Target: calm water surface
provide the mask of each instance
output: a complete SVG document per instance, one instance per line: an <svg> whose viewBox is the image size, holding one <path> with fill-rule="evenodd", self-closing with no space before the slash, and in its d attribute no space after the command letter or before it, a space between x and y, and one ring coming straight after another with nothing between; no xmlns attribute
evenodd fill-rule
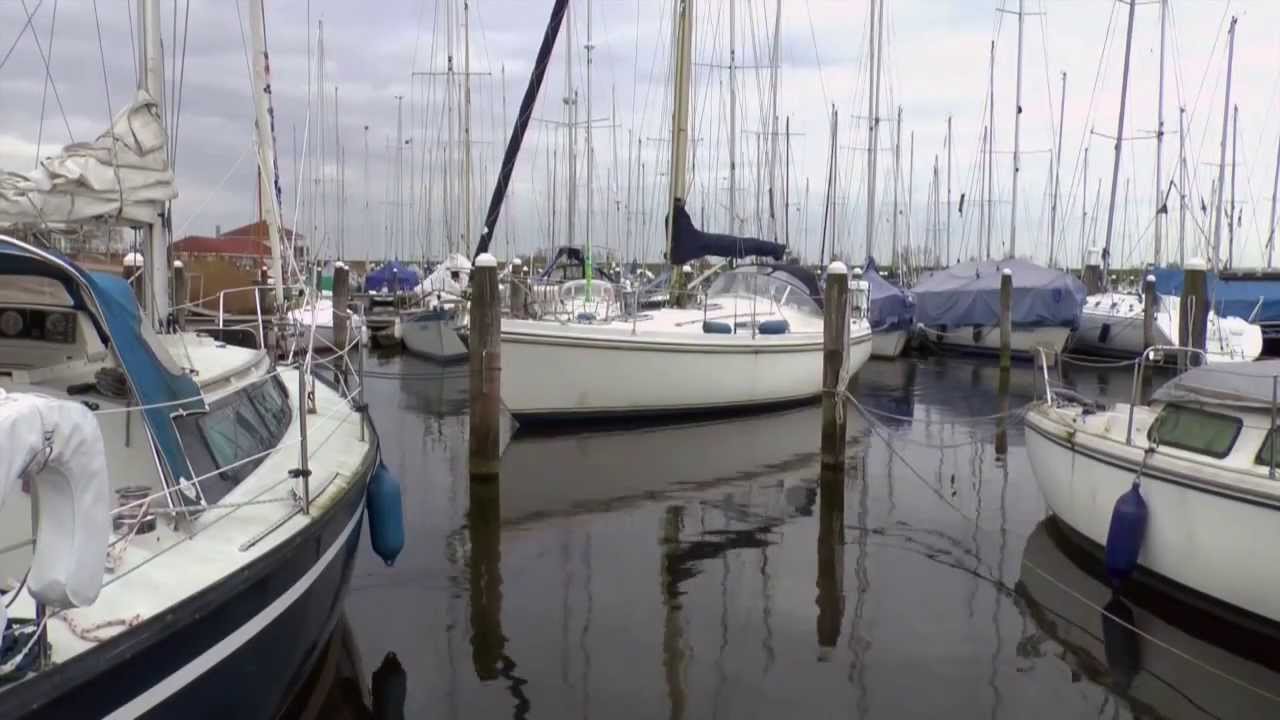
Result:
<svg viewBox="0 0 1280 720"><path fill-rule="evenodd" d="M978 717L983 718L1280 717L1280 642L1146 593L1107 607L1147 635L1106 619L1099 608L1112 602L1092 558L1060 534L1047 515L1026 457L1021 423L989 418L1032 401L1040 385L1031 367L1015 368L1003 385L992 363L952 358L869 363L853 391L875 423L853 414L845 474L823 477L817 458L820 412L816 407L687 424L555 434L518 433L505 453L500 485L472 487L466 476L466 372L395 357L379 361L378 371L405 376L369 379L369 397L388 463L403 483L408 543L395 568L387 568L363 545L345 615L306 698L319 717L393 717L400 704L411 718L639 718ZM1093 398L1128 399L1131 372L1075 368L1064 381Z"/></svg>

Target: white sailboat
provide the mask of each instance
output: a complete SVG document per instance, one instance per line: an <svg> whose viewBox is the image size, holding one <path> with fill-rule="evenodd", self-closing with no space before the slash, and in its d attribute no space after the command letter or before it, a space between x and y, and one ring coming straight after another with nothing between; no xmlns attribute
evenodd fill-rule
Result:
<svg viewBox="0 0 1280 720"><path fill-rule="evenodd" d="M824 319L813 296L816 288L781 266L745 266L721 276L707 291L702 308L671 308L604 318L592 313L575 313L537 320L503 320L503 402L517 418L576 418L604 415L659 415L747 408L812 399L820 395ZM706 236L695 229L684 207L686 162L688 148L693 0L678 0L675 10L675 73L667 253L676 274L687 259L678 253L684 242L721 249L714 253L692 251L690 258L708 254L744 256L782 251L776 244L723 236ZM871 333L865 318L852 322L847 360L849 372L856 372L869 357ZM589 277L581 282L584 302L597 302L603 286Z"/></svg>

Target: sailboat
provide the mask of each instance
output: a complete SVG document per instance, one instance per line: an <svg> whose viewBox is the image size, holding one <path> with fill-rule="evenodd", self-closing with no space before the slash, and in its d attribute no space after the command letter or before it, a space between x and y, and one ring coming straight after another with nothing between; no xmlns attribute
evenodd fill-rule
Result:
<svg viewBox="0 0 1280 720"><path fill-rule="evenodd" d="M1093 287L1083 307L1080 325L1071 342L1071 349L1078 352L1109 357L1137 358L1147 349L1144 328L1144 299L1139 293L1126 293L1107 288ZM1206 335L1206 357L1209 363L1235 363L1252 361L1261 354L1263 347L1262 328L1242 318L1220 316L1210 304L1208 315ZM1107 283L1124 128L1134 16L1131 9L1126 41L1112 181L1104 247L1100 254L1092 249L1086 262L1086 276L1097 282ZM1157 271L1167 282L1156 284L1157 299L1153 327L1155 345L1181 345L1178 332L1181 309L1180 292L1168 286L1171 271ZM1158 193L1164 193L1161 181L1160 145L1163 140L1163 108L1165 11L1167 3L1161 0L1161 21L1160 97L1157 139L1156 183ZM1155 266L1161 264L1161 210L1157 209L1155 228ZM1194 258L1189 265L1202 270L1203 261ZM1230 31L1234 39L1234 21Z"/></svg>
<svg viewBox="0 0 1280 720"><path fill-rule="evenodd" d="M146 268L133 285L116 275L91 272L38 242L0 235L0 585L0 717L141 717L201 713L240 717L269 715L291 693L337 619L356 555L370 478L379 476L377 435L345 390L308 380L306 362L286 373L263 349L238 348L187 332L172 332L164 226L175 187L161 105L164 89L158 2L138 2L140 88L134 100L96 141L69 145L30 174L6 173L0 222L28 236L95 223L119 223L142 229ZM266 64L262 3L250 2L256 80L262 79ZM259 139L271 136L265 112L259 112ZM273 185L273 161L259 168Z"/></svg>
<svg viewBox="0 0 1280 720"><path fill-rule="evenodd" d="M622 311L604 318L591 311L541 320L505 319L502 324L503 402L517 419L570 419L601 416L661 415L742 409L812 400L822 393L823 317L815 298L820 288L810 272L796 266L752 263L721 274L706 291L701 307L667 307L642 313L626 311L622 302L611 306ZM680 0L675 13L676 51L667 255L678 290L683 264L704 256L739 258L766 256L781 260L786 249L778 243L703 232L695 227L685 206L685 174L689 136L689 107L693 0ZM846 372L856 372L870 356L871 332L865 318L851 322ZM588 276L564 285L561 290L590 304L614 289Z"/></svg>

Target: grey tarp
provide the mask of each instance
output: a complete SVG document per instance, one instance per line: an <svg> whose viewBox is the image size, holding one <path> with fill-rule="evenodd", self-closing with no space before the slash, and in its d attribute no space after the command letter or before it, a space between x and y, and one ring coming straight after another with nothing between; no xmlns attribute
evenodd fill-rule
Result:
<svg viewBox="0 0 1280 720"><path fill-rule="evenodd" d="M1153 402L1206 403L1210 404L1270 408L1273 397L1273 378L1280 375L1280 360L1267 360L1248 363L1236 363L1228 367L1210 366L1191 369L1170 381L1153 394Z"/></svg>
<svg viewBox="0 0 1280 720"><path fill-rule="evenodd" d="M1050 326L1073 327L1078 322L1087 293L1083 283L1069 274L1017 259L997 261L970 261L931 273L911 290L916 302L915 321L928 326L984 326L998 324L1001 270L1011 268L1013 280L1012 324L1024 326Z"/></svg>

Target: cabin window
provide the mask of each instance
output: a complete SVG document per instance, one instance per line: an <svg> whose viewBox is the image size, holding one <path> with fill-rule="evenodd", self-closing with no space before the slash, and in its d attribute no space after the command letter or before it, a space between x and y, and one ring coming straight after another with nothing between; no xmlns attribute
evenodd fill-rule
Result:
<svg viewBox="0 0 1280 720"><path fill-rule="evenodd" d="M1159 444L1221 459L1229 455L1244 422L1238 417L1181 405L1166 405L1149 430L1149 440Z"/></svg>
<svg viewBox="0 0 1280 720"><path fill-rule="evenodd" d="M200 483L206 502L216 503L267 459L265 453L277 445L291 421L291 409L285 391L277 378L268 378L215 401L207 413L175 419L189 460L195 473L201 477L217 472Z"/></svg>
<svg viewBox="0 0 1280 720"><path fill-rule="evenodd" d="M1274 463L1278 467L1280 467L1280 447L1278 447L1280 432L1280 428L1273 428L1268 434L1261 448L1255 458L1255 463L1269 467Z"/></svg>

